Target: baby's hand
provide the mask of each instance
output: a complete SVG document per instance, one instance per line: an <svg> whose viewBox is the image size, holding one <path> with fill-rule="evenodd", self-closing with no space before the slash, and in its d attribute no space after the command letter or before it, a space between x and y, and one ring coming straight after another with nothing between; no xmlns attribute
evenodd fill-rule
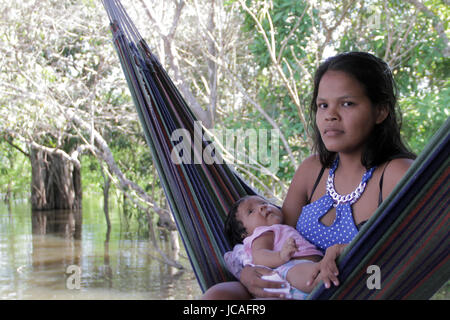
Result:
<svg viewBox="0 0 450 320"><path fill-rule="evenodd" d="M297 245L294 239L294 238L291 237L286 240L280 252L280 256L282 260L286 262L289 261L294 254L297 250Z"/></svg>

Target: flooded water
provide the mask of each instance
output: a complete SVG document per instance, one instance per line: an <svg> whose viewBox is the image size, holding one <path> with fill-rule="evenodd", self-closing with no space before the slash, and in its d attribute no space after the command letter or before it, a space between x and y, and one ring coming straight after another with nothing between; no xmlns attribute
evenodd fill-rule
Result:
<svg viewBox="0 0 450 320"><path fill-rule="evenodd" d="M17 202L10 208L0 201L0 299L72 299L97 300L104 299L165 300L178 299L189 300L198 299L202 294L182 247L177 262L183 265L183 270L172 267L160 261L160 257L151 244L134 217L127 224L117 209L112 208L110 215L112 227L108 236L104 215L101 206L102 198L97 199L83 200L83 213L64 211L32 212L27 202ZM450 280L432 299L450 300ZM160 241L159 246L169 256L173 255L168 241Z"/></svg>
<svg viewBox="0 0 450 320"><path fill-rule="evenodd" d="M198 299L202 293L182 248L178 262L185 268L181 270L161 262L160 256L153 248L147 236L142 234L139 226L125 223L116 209L110 213L112 227L108 235L103 211L97 200L83 200L83 214L67 211L32 212L27 202L15 202L10 209L0 202L0 299L181 299ZM168 256L175 256L166 240L158 243Z"/></svg>

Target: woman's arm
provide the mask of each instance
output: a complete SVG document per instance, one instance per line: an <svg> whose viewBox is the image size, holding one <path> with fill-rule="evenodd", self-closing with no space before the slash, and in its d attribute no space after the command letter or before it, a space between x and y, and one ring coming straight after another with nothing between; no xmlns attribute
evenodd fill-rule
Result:
<svg viewBox="0 0 450 320"><path fill-rule="evenodd" d="M302 209L307 203L315 181L321 169L321 165L317 156L313 155L304 160L297 169L292 180L282 207L283 216L286 224L295 227L297 221Z"/></svg>

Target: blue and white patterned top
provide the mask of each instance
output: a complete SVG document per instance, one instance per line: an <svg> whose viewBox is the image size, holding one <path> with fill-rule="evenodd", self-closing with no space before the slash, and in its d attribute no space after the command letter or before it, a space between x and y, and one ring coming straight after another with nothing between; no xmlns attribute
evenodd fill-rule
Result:
<svg viewBox="0 0 450 320"><path fill-rule="evenodd" d="M334 222L329 227L320 222L320 219L333 207L334 201L328 193L316 201L304 206L297 222L296 228L301 235L321 250L324 251L329 247L335 244L345 244L350 242L359 231L354 221L351 205L348 203L338 204L336 207L336 217ZM362 178L363 183L368 181L372 176L375 166L366 171ZM334 162L328 175L332 175L338 167L339 159L337 158Z"/></svg>

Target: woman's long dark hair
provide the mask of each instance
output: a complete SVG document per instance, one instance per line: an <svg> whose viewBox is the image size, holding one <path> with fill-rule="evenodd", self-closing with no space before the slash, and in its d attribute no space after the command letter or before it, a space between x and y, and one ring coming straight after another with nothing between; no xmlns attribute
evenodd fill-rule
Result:
<svg viewBox="0 0 450 320"><path fill-rule="evenodd" d="M408 149L402 140L400 135L401 119L401 114L397 112L397 89L389 66L382 60L371 54L363 52L350 52L337 55L326 60L320 65L315 74L313 95L310 107L310 118L314 131L314 151L319 154L322 165L330 168L337 154L327 150L321 138L320 132L317 126L315 117L317 110L317 106L316 101L320 82L324 74L330 70L344 72L353 77L363 85L365 92L372 104L373 108L386 108L389 114L382 123L376 124L369 137L362 155L361 162L366 168L377 166L391 159L402 157L414 159L415 155Z"/></svg>

